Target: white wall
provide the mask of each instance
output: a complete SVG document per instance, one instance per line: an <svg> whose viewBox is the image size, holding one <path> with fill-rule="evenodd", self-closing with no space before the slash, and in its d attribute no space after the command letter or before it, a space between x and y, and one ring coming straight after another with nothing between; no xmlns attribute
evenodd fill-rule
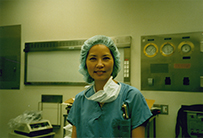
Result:
<svg viewBox="0 0 203 138"><path fill-rule="evenodd" d="M57 86L26 86L23 84L24 74L24 54L23 50L25 42L31 41L56 40L61 40L87 38L97 34L102 34L110 36L132 35L132 64L131 62L132 77L131 82L134 87L140 88L140 35L147 35L177 33L203 31L203 0L118 0L42 0L6 0L8 1L0 0L0 26L21 24L22 25L21 80L21 85L20 90L0 90L0 137L6 138L9 131L7 124L10 119L13 118L27 110L37 110L37 105L41 98L41 94L62 94L66 100L74 96L83 89L83 87ZM169 115L160 115L157 119L157 137L174 137L177 110L179 109L182 104L189 104L202 103L203 99L203 93L193 92L188 92L142 91L143 95L149 99L155 99L157 103L169 105Z"/></svg>

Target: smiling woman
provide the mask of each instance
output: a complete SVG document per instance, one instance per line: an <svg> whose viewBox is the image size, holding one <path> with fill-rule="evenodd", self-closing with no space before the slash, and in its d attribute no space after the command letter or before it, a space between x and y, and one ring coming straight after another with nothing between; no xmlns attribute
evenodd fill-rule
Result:
<svg viewBox="0 0 203 138"><path fill-rule="evenodd" d="M80 58L80 73L82 73L86 82L93 84L85 90L80 93L76 95L75 100L69 113L68 118L69 123L73 125L72 136L73 137L135 137L144 138L145 132L145 125L148 120L152 115L143 96L138 89L126 84L116 81L115 78L120 70L120 54L116 46L111 38L102 35L98 35L91 38L84 42L84 44L81 49Z"/></svg>
<svg viewBox="0 0 203 138"><path fill-rule="evenodd" d="M97 51L97 53L98 53L102 52L105 48L106 47L110 50L105 54L111 55L114 60L114 62L113 71L111 75L112 75L114 79L118 74L118 73L121 69L120 63L121 65L120 58L120 53L117 48L113 41L110 37L102 36L103 35L99 35L91 38L84 42L84 44L81 49L80 63L80 67L79 72L84 75L84 80L89 83L92 83L94 80L90 75L88 72L86 62L87 56L89 55L90 49L94 49L90 51ZM101 45L106 46L98 50L96 46L100 46ZM95 46L95 48L92 47Z"/></svg>
<svg viewBox="0 0 203 138"><path fill-rule="evenodd" d="M110 77L113 71L114 61L113 56L112 56L110 51L109 48L104 45L99 44L94 46L89 50L89 53L87 57L86 63L88 72L90 75L94 80L95 84L99 84L100 86L97 85L95 88L96 88L96 92L97 91L102 89L104 85Z"/></svg>

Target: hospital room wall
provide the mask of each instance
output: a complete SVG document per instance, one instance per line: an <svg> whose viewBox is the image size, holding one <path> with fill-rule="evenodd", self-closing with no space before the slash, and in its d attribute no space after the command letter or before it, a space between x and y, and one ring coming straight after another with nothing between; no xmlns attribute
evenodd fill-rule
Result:
<svg viewBox="0 0 203 138"><path fill-rule="evenodd" d="M33 0L29 1L25 0L11 0L9 1L0 1L0 26L15 25L21 25L22 30L21 43L21 83L20 90L0 90L0 137L6 138L9 131L7 124L10 119L13 118L27 110L37 110L39 101L41 100L41 94L63 94L63 101L73 97L85 88L81 87L65 86L26 86L23 84L24 78L24 54L23 50L25 42L74 39L87 38L97 34L102 34L110 36L117 36L128 35L132 36L131 63L131 85L140 89L140 50L140 35L147 35L177 33L203 31L203 5L203 1L199 0L187 0L185 1L179 0L175 2L168 0L164 1L154 0L101 0L103 1L95 0ZM178 110L183 103L189 105L203 102L203 93L193 92L155 91L141 91L146 98L156 100L156 104L165 104L169 105L169 115L159 115L157 119L157 137L174 137L176 119L176 115Z"/></svg>

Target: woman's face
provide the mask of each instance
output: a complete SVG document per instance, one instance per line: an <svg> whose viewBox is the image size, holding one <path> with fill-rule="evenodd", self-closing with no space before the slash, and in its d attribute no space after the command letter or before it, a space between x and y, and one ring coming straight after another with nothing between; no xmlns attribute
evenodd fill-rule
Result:
<svg viewBox="0 0 203 138"><path fill-rule="evenodd" d="M112 73L114 64L114 60L112 55L109 49L109 48L104 45L100 44L99 44L90 48L86 61L86 65L88 70L89 75L93 78L95 82L101 81L105 82L108 81L108 80Z"/></svg>

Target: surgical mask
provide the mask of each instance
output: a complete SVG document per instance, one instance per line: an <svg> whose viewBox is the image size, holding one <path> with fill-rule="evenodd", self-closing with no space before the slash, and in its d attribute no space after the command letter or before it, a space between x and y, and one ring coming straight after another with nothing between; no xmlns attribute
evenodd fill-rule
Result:
<svg viewBox="0 0 203 138"><path fill-rule="evenodd" d="M86 98L86 99L96 101L102 103L106 103L114 101L118 96L121 86L122 85L119 85L113 81L112 77L112 75L104 86L103 90L100 90L91 96L89 97L86 96L86 94L87 90L84 94Z"/></svg>

